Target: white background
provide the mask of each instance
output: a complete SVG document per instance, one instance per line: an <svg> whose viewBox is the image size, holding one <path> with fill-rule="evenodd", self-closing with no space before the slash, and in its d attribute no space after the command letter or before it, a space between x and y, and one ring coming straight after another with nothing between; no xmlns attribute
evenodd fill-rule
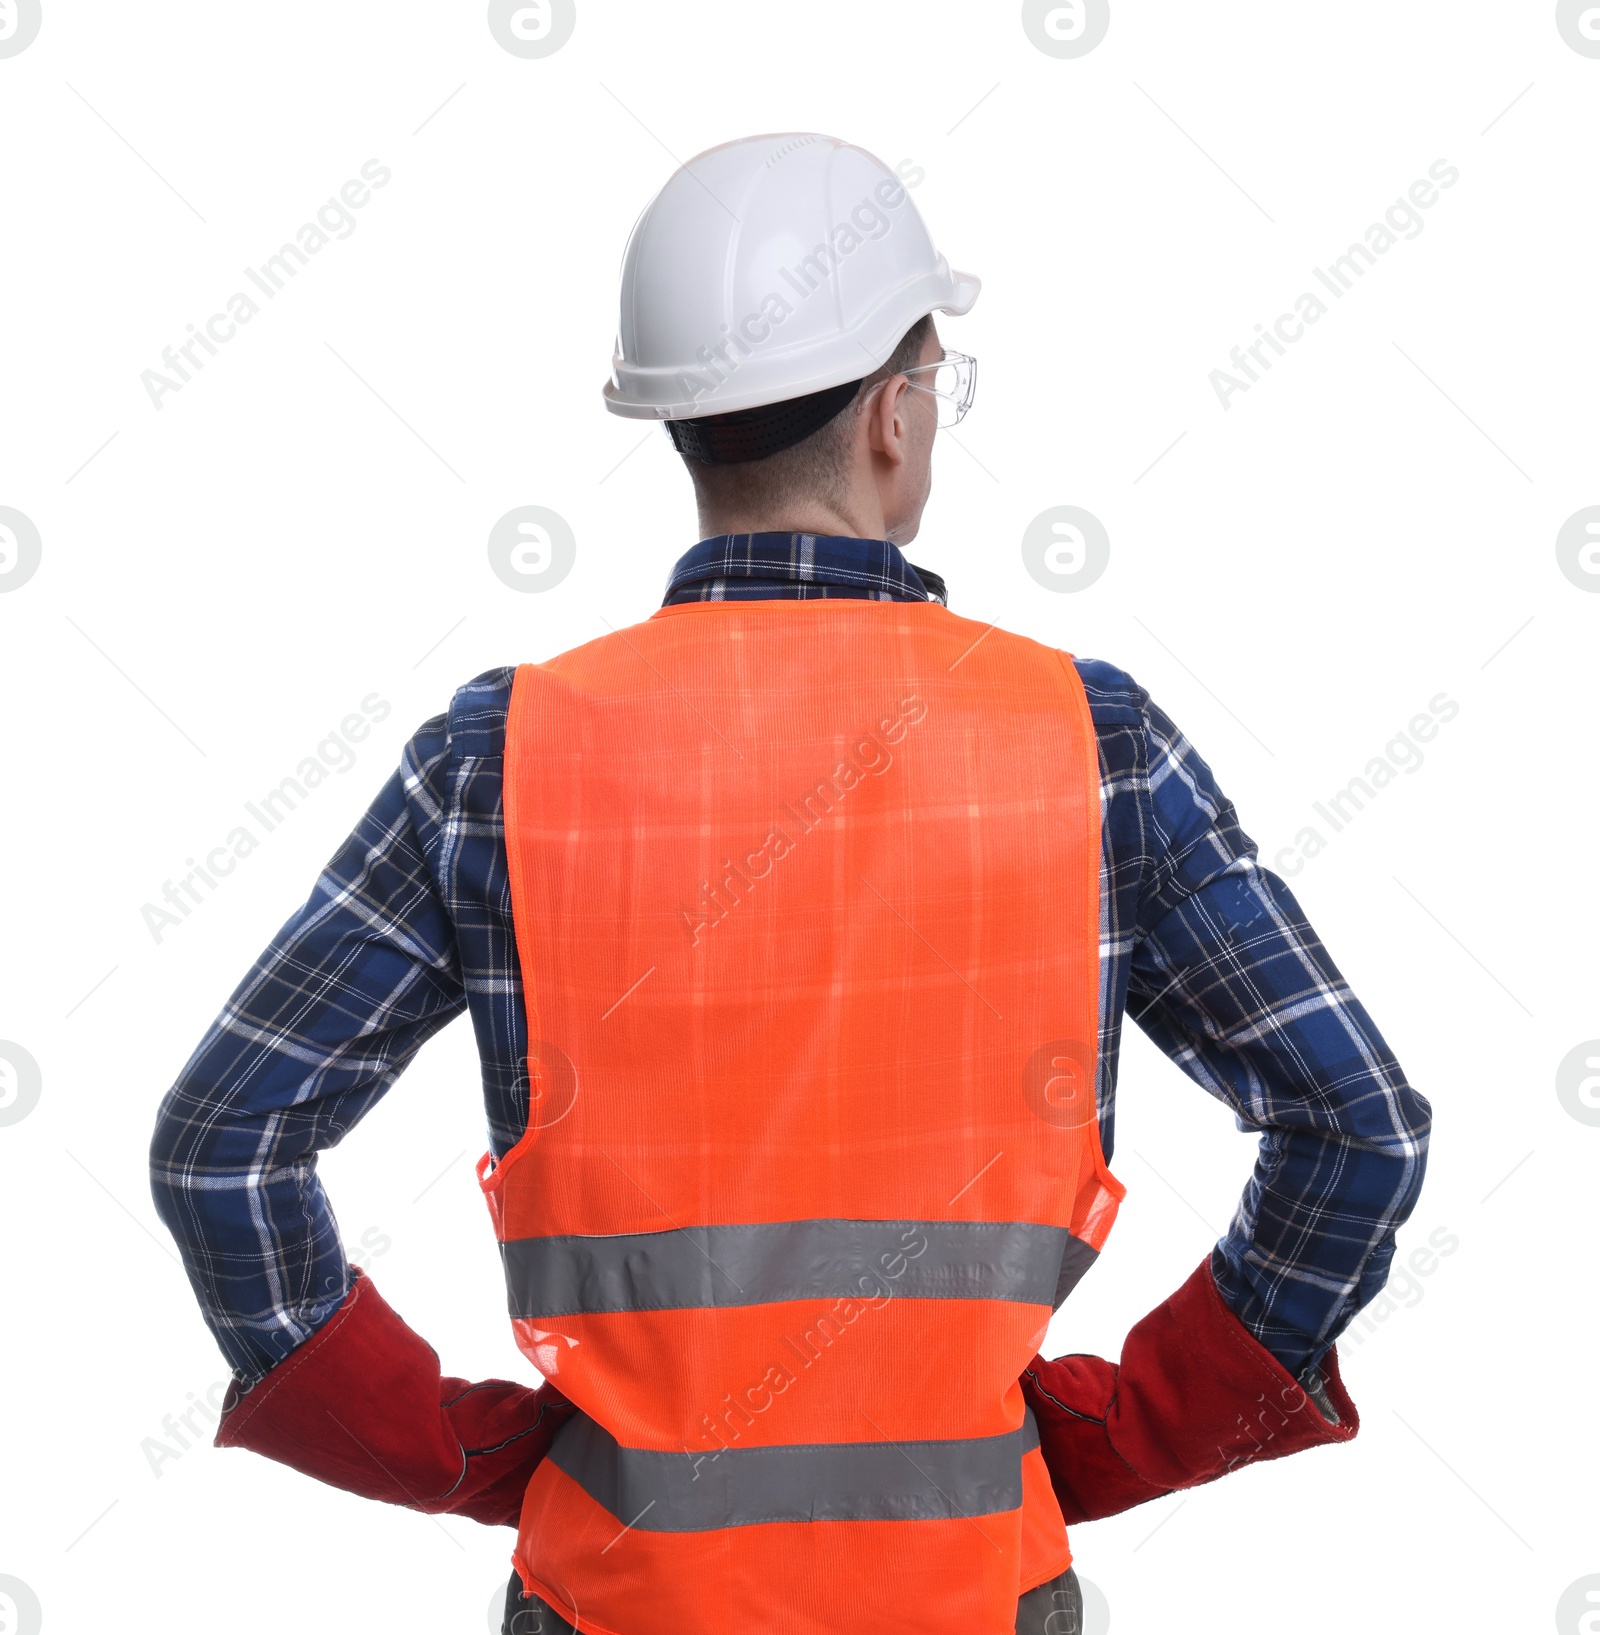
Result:
<svg viewBox="0 0 1600 1635"><path fill-rule="evenodd" d="M0 502L31 517L44 542L38 574L0 600L4 856L0 1029L42 1065L40 1105L0 1134L0 1571L32 1586L52 1635L104 1627L482 1630L511 1535L360 1503L253 1457L194 1445L152 1470L147 1441L226 1373L149 1201L144 1160L156 1104L224 999L394 766L406 736L479 671L548 655L649 614L695 526L686 481L663 436L602 412L625 234L678 159L753 130L822 129L927 170L914 197L950 260L986 280L976 311L943 333L983 361L976 409L938 454L934 500L912 558L946 574L956 610L1127 668L1194 739L1438 1117L1431 1171L1395 1265L1434 1235L1459 1241L1340 1348L1365 1429L1352 1445L1266 1466L1074 1533L1079 1569L1106 1593L1116 1631L1547 1630L1566 1587L1599 1569L1595 1185L1600 1135L1557 1101L1557 1063L1600 1030L1592 953L1596 621L1600 604L1558 571L1557 529L1599 498L1594 165L1600 65L1563 42L1550 6L1116 2L1105 42L1074 61L1034 49L1013 6L582 2L571 43L542 61L501 50L481 7L46 3L38 40L0 67ZM323 1168L352 1254L381 1255L380 1286L457 1374L522 1376L471 1162L485 1145L471 1030L458 1022ZM1049 1349L1106 1352L1198 1262L1227 1221L1254 1154L1230 1118L1128 1028L1114 1163L1130 1192L1111 1248L1053 1327ZM140 912L373 692L393 709L359 753L159 944ZM1461 180L1271 372L1224 410L1207 379L1442 158ZM373 157L394 175L331 245L158 411L139 380ZM1441 691L1460 706L1424 754L1304 866L1282 848ZM551 506L576 530L576 568L547 595L517 595L488 570L490 525L520 504ZM1081 594L1051 594L1023 569L1022 530L1056 504L1087 507L1110 531L1110 568Z"/></svg>

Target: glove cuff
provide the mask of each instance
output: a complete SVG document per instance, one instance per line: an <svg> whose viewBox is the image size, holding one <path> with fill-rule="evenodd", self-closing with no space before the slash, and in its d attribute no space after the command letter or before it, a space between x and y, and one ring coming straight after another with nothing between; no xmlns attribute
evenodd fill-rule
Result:
<svg viewBox="0 0 1600 1635"><path fill-rule="evenodd" d="M357 1275L341 1306L316 1333L247 1392L229 1394L215 1440L217 1447L243 1447L359 1495L423 1509L460 1479L462 1453L446 1445L440 1414L440 1373L437 1355L390 1308L367 1276Z"/></svg>
<svg viewBox="0 0 1600 1635"><path fill-rule="evenodd" d="M505 1381L470 1382L441 1375L438 1356L387 1304L368 1276L357 1273L345 1300L327 1323L248 1391L230 1388L214 1445L246 1448L348 1492L429 1513L456 1513L490 1524L515 1524L527 1482L560 1425L576 1410L549 1384L536 1391Z"/></svg>
<svg viewBox="0 0 1600 1635"><path fill-rule="evenodd" d="M1330 1424L1305 1388L1247 1330L1221 1298L1207 1257L1174 1295L1133 1327L1123 1348L1116 1395L1107 1413L1107 1432L1119 1455L1152 1484L1171 1489L1211 1480L1243 1465L1284 1456L1313 1446L1350 1440L1359 1430L1359 1415L1340 1378L1336 1353L1331 1347L1321 1365L1322 1386L1339 1419Z"/></svg>

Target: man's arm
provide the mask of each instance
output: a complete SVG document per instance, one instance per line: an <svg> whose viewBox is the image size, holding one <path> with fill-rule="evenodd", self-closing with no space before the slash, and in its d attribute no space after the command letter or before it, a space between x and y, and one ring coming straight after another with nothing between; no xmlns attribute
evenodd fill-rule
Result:
<svg viewBox="0 0 1600 1635"><path fill-rule="evenodd" d="M206 1320L235 1371L216 1443L247 1447L361 1496L498 1524L514 1524L528 1478L572 1408L548 1385L536 1391L504 1381L471 1382L441 1375L438 1357L349 1265L316 1168L317 1153L334 1145L375 1105L425 1041L466 1005L454 921L438 879L436 859L454 831L452 716L429 721L407 745L402 763L295 914L242 982L163 1102L151 1148L152 1185L158 1212L174 1235Z"/></svg>
<svg viewBox="0 0 1600 1635"><path fill-rule="evenodd" d="M324 870L305 905L292 916L235 991L161 1105L151 1150L152 1189L157 1210L174 1237L207 1322L240 1381L252 1384L306 1342L339 1308L351 1288L350 1269L316 1166L316 1153L336 1145L382 1097L424 1042L465 1008L452 923L434 883L428 857L438 834L451 746L444 716L427 723L406 747L401 766Z"/></svg>
<svg viewBox="0 0 1600 1635"><path fill-rule="evenodd" d="M1339 974L1284 882L1256 865L1256 851L1205 763L1164 713L1119 672L1095 666L1123 682L1139 710L1143 749L1133 782L1141 797L1140 826L1154 860L1139 890L1136 924L1118 929L1132 947L1126 1010L1184 1071L1234 1110L1242 1127L1262 1132L1256 1167L1229 1232L1181 1288L1131 1331L1119 1365L1084 1356L1034 1361L1022 1380L1068 1522L1103 1516L1249 1463L1354 1435L1360 1420L1339 1378L1332 1340L1385 1281L1396 1230L1413 1208L1424 1168L1430 1111Z"/></svg>
<svg viewBox="0 0 1600 1635"><path fill-rule="evenodd" d="M1250 1333L1296 1377L1320 1361L1335 1338L1386 1282L1398 1227L1410 1216L1422 1183L1430 1123L1430 1104L1411 1087L1366 1009L1350 990L1285 882L1256 863L1257 850L1206 764L1162 710L1145 698L1152 819L1166 840L1161 865L1143 900L1134 939L1127 1013L1191 1078L1233 1110L1241 1128L1261 1132L1255 1169L1230 1228L1213 1251L1211 1266L1224 1300Z"/></svg>

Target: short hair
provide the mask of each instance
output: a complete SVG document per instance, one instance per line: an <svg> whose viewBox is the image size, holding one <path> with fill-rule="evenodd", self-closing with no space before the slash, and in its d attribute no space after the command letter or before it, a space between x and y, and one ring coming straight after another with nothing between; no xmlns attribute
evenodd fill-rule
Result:
<svg viewBox="0 0 1600 1635"><path fill-rule="evenodd" d="M771 511L807 498L837 504L844 496L847 480L846 457L870 387L917 366L933 323L931 314L923 316L908 330L884 364L863 379L855 397L835 417L802 441L761 459L737 464L709 465L687 454L683 457L701 501L711 500L718 508Z"/></svg>

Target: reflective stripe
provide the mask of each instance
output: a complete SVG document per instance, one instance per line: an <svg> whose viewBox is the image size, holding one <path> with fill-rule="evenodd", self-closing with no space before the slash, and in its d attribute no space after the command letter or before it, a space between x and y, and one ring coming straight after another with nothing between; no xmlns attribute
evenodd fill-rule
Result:
<svg viewBox="0 0 1600 1635"><path fill-rule="evenodd" d="M1098 1251L1083 1240L1068 1234L1063 1252L1053 1299L1053 1308L1059 1309L1098 1257Z"/></svg>
<svg viewBox="0 0 1600 1635"><path fill-rule="evenodd" d="M1020 1429L993 1437L937 1441L842 1443L721 1450L699 1454L626 1449L587 1415L578 1414L557 1436L547 1457L623 1525L650 1532L697 1532L775 1522L943 1519L1015 1511L1022 1504L1021 1460L1040 1440L1030 1409Z"/></svg>
<svg viewBox="0 0 1600 1635"><path fill-rule="evenodd" d="M513 1240L502 1245L512 1318L748 1306L788 1300L831 1297L996 1300L1058 1306L1097 1256L1095 1251L1060 1227L1016 1222L933 1222L824 1219L690 1228L674 1231L606 1236L554 1236Z"/></svg>

